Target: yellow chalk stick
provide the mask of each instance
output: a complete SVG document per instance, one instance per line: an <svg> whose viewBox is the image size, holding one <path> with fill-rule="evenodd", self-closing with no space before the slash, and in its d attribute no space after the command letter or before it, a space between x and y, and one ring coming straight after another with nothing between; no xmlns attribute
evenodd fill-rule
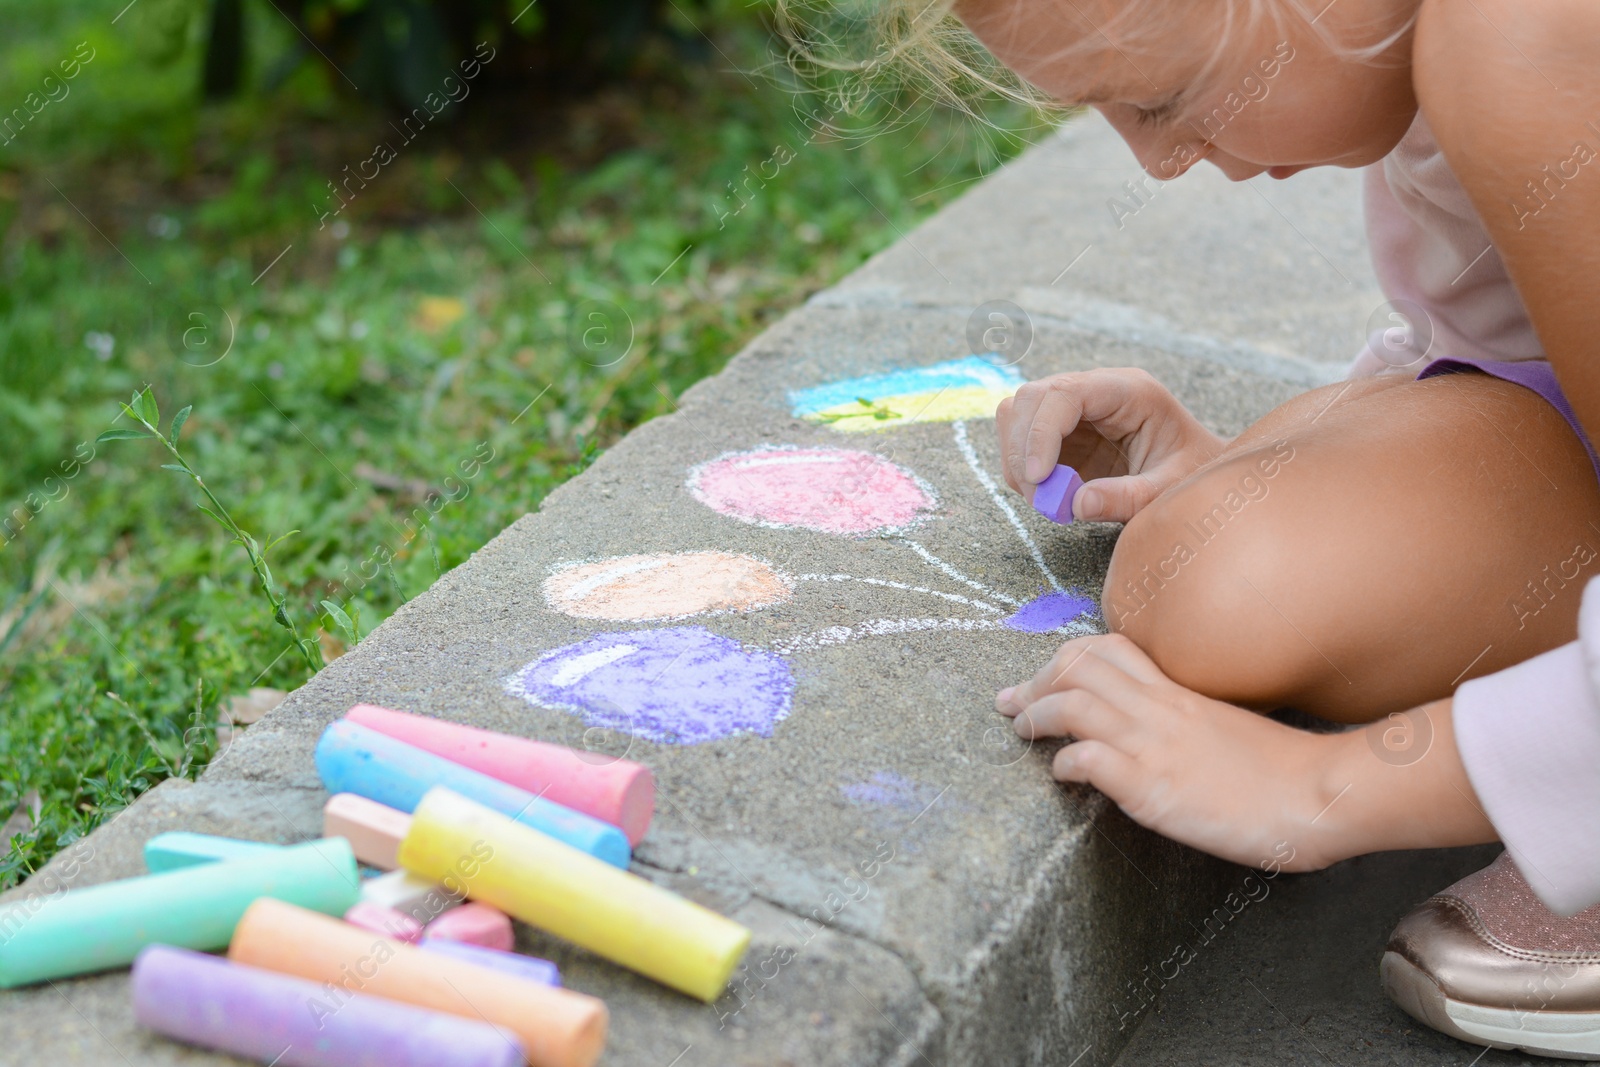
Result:
<svg viewBox="0 0 1600 1067"><path fill-rule="evenodd" d="M417 806L397 857L402 868L495 906L509 914L673 988L711 1003L720 995L751 940L751 932L742 925L448 790L434 787Z"/></svg>

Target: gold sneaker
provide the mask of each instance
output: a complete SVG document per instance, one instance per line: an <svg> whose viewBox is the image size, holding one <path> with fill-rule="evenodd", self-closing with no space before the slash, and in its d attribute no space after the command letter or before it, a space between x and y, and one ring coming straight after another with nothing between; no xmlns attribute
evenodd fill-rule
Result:
<svg viewBox="0 0 1600 1067"><path fill-rule="evenodd" d="M1560 1058L1600 1059L1600 905L1564 919L1541 904L1505 852L1494 863L1425 901L1402 920L1389 939L1380 967L1384 991L1405 1011L1426 1025L1470 1043Z"/></svg>

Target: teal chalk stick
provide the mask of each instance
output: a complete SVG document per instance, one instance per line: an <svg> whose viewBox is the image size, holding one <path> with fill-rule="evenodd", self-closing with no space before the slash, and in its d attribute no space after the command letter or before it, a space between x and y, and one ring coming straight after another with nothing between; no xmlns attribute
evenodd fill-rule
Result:
<svg viewBox="0 0 1600 1067"><path fill-rule="evenodd" d="M144 857L147 868L152 873L160 873L212 862L231 861L259 856L271 851L280 851L284 846L219 836L186 832L166 832L151 838L144 845Z"/></svg>
<svg viewBox="0 0 1600 1067"><path fill-rule="evenodd" d="M216 950L227 946L245 909L258 898L271 897L339 917L360 899L356 863L349 843L342 838L329 838L224 863L215 862L29 899L0 908L0 989L128 965L144 945L160 943L199 950Z"/></svg>

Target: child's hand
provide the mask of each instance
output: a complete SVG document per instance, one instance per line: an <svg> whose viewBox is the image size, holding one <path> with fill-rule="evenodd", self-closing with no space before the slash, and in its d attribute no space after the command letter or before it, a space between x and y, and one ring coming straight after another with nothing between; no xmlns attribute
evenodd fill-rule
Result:
<svg viewBox="0 0 1600 1067"><path fill-rule="evenodd" d="M1034 678L997 695L997 710L1014 718L1015 733L1027 740L1068 736L1073 740L1056 754L1052 770L1058 780L1093 784L1141 826L1230 861L1259 866L1272 862L1289 871L1315 870L1350 856L1389 849L1449 846L1494 840L1494 832L1475 797L1455 745L1450 701L1440 701L1343 734L1316 734L1288 727L1249 711L1201 696L1174 683L1129 639L1113 633L1069 640ZM1410 754L1392 754L1381 738L1409 722L1428 740Z"/></svg>
<svg viewBox="0 0 1600 1067"><path fill-rule="evenodd" d="M1126 522L1155 497L1222 452L1225 442L1200 424L1165 387L1142 369L1124 368L1061 374L1028 383L1000 404L997 413L1003 470L1008 484L1031 502L1036 487L1059 463L1072 466L1088 484L1076 496L1074 515L1077 520Z"/></svg>

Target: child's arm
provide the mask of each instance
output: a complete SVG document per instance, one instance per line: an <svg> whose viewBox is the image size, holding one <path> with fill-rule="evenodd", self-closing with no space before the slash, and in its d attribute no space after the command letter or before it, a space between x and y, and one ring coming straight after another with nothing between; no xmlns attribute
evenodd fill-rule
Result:
<svg viewBox="0 0 1600 1067"><path fill-rule="evenodd" d="M1600 7L1588 0L1475 0L1471 3L1423 0L1413 50L1413 78L1419 104L1448 163L1468 193L1527 310L1539 340L1586 435L1600 441L1600 302L1594 291L1600 268ZM1562 659L1552 653L1464 686L1455 699L1462 715L1463 754L1498 830L1528 881L1550 908L1567 914L1600 901L1600 863L1589 843L1600 800L1600 706L1593 698L1559 705L1551 695L1563 691ZM1600 599L1591 607L1592 584L1586 591L1579 629L1581 657L1569 652L1566 659L1600 663Z"/></svg>
<svg viewBox="0 0 1600 1067"><path fill-rule="evenodd" d="M1072 512L1077 520L1125 522L1163 491L1221 453L1226 442L1201 424L1168 390L1142 369L1124 368L1061 374L1030 382L1000 404L997 415L1003 472L1010 486L1031 501L1036 488L1060 463L1074 468L1089 484L1079 491Z"/></svg>
<svg viewBox="0 0 1600 1067"><path fill-rule="evenodd" d="M1600 14L1600 7L1589 0L1548 0L1534 5L1515 0L1425 0L1420 12L1413 58L1416 96L1445 157L1472 200L1523 301L1543 347L1579 419L1592 439L1600 440L1600 303L1594 296L1600 273Z"/></svg>

